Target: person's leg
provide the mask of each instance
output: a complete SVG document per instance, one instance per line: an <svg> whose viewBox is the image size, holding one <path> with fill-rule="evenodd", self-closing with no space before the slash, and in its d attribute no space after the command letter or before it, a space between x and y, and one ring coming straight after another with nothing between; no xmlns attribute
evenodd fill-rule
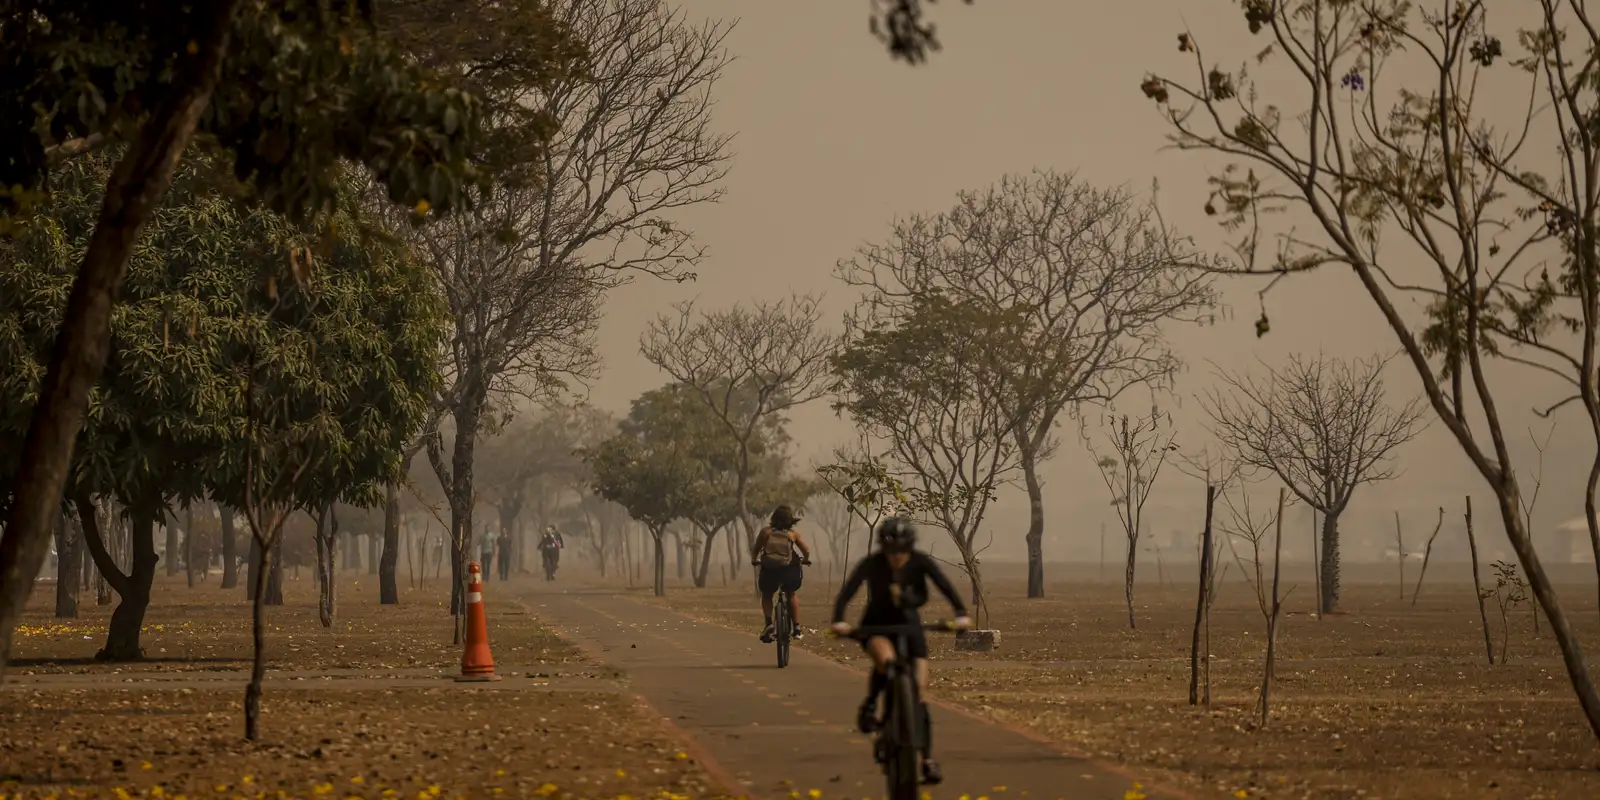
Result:
<svg viewBox="0 0 1600 800"><path fill-rule="evenodd" d="M897 659L893 644L887 637L871 637L862 645L873 662L873 669L869 674L869 680L867 697L858 711L858 730L864 733L870 733L878 727L877 707L879 698L888 684L887 666Z"/></svg>
<svg viewBox="0 0 1600 800"><path fill-rule="evenodd" d="M922 766L924 784L936 784L942 782L942 771L933 757L933 746L931 716L925 695L928 678L928 663L925 638L918 644L913 644L913 672L917 697L916 720L921 741L923 761Z"/></svg>
<svg viewBox="0 0 1600 800"><path fill-rule="evenodd" d="M769 643L773 640L775 632L773 626L773 602L780 583L772 570L758 567L758 577L757 581L761 596L764 624L761 639L764 643Z"/></svg>
<svg viewBox="0 0 1600 800"><path fill-rule="evenodd" d="M803 574L798 565L792 567L792 572L785 588L787 595L791 623L793 629L792 633L795 638L800 638L802 634L802 628L800 622L800 609L798 594L803 582Z"/></svg>

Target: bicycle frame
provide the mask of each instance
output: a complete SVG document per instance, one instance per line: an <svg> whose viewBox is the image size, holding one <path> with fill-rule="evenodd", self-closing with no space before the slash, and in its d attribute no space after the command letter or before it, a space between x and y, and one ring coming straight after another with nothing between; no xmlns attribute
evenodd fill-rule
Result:
<svg viewBox="0 0 1600 800"><path fill-rule="evenodd" d="M883 721L873 747L887 779L889 800L914 800L919 797L919 755L924 748L921 729L917 722L920 700L913 665L908 655L908 635L918 629L930 631L950 631L956 628L948 621L919 624L864 626L854 629L844 636L861 641L879 637L889 638L895 647L896 659L888 665L889 691L885 704Z"/></svg>

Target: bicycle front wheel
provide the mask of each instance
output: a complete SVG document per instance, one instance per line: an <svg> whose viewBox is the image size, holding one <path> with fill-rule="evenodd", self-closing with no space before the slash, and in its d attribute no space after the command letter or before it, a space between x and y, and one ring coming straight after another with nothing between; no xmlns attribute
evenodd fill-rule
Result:
<svg viewBox="0 0 1600 800"><path fill-rule="evenodd" d="M789 664L790 647L792 632L792 623L789 617L786 594L779 592L774 599L775 607L773 617L774 621L777 658L777 667L784 668Z"/></svg>
<svg viewBox="0 0 1600 800"><path fill-rule="evenodd" d="M912 676L903 670L892 684L891 706L888 720L885 767L889 800L919 800L918 748L916 738L916 718L917 708Z"/></svg>

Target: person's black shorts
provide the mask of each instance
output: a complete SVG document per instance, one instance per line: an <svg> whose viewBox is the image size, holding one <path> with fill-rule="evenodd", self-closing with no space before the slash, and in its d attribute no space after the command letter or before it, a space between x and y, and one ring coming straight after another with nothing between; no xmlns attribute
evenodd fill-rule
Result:
<svg viewBox="0 0 1600 800"><path fill-rule="evenodd" d="M801 565L796 562L786 566L774 568L764 566L759 569L758 578L758 585L763 597L769 597L773 595L781 588L786 592L793 594L801 588L803 581L803 571Z"/></svg>
<svg viewBox="0 0 1600 800"><path fill-rule="evenodd" d="M906 645L907 653L911 659L928 659L929 653L926 632L920 628L920 618L915 617L909 620L885 619L874 619L869 616L860 623L860 627L869 627L879 625L895 625L903 623L916 624L916 628L909 630L905 635L907 639ZM864 651L871 653L868 649L868 639L864 639L860 643Z"/></svg>
<svg viewBox="0 0 1600 800"><path fill-rule="evenodd" d="M927 659L929 653L927 640L925 632L920 630L908 634L907 649L908 655L912 660ZM870 653L867 643L870 640L862 640L861 645L863 650Z"/></svg>

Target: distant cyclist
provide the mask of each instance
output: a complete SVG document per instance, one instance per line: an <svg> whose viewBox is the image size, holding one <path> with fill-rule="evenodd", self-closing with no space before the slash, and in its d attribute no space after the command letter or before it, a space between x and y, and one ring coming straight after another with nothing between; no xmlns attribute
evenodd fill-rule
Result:
<svg viewBox="0 0 1600 800"><path fill-rule="evenodd" d="M553 580L554 576L559 564L560 552L564 544L560 535L553 524L548 526L537 547L541 555L547 580Z"/></svg>
<svg viewBox="0 0 1600 800"><path fill-rule="evenodd" d="M758 580L765 622L761 642L771 643L775 634L773 623L773 597L780 587L787 593L793 639L801 639L803 634L799 619L798 593L803 581L802 561L809 561L811 552L800 533L794 529L799 520L789 505L779 505L770 517L770 525L759 533L752 547L752 561L759 569Z"/></svg>
<svg viewBox="0 0 1600 800"><path fill-rule="evenodd" d="M916 550L916 528L912 521L901 516L884 520L877 529L879 550L859 561L843 585L833 607L832 630L847 635L854 627L844 621L845 609L864 582L867 586L868 602L861 619L860 626L908 626L906 638L919 698L917 719L923 735L923 782L933 785L942 782L942 772L932 757L931 719L926 702L920 699L927 682L928 645L921 627L920 607L929 599L927 583L931 580L952 606L955 615L954 626L959 630L971 627L966 608L952 584L929 555ZM888 682L887 667L896 657L895 647L888 637L874 636L861 643L876 667L870 675L867 698L858 711L857 726L864 734L874 731L878 725L877 702Z"/></svg>

